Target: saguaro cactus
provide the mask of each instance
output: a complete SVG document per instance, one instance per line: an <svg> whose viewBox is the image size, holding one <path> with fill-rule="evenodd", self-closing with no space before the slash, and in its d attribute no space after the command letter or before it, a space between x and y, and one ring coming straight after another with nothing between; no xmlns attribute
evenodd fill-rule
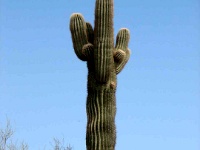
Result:
<svg viewBox="0 0 200 150"><path fill-rule="evenodd" d="M94 31L90 23L86 22L81 14L77 13L72 14L70 21L70 27L74 49L77 56L81 60L87 62L88 72L88 83L87 85L88 93L86 105L87 115L87 121L86 142L87 150L115 150L116 136L115 118L116 110L116 100L115 95L117 83L116 76L123 68L127 62L130 56L130 51L128 48L128 42L130 37L128 28L123 28L118 32L115 47L114 44L113 17L113 0L96 0L95 16L95 20Z"/></svg>

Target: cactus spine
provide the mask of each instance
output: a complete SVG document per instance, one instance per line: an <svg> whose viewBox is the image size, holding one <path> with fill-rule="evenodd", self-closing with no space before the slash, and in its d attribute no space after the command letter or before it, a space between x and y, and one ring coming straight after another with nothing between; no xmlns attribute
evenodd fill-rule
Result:
<svg viewBox="0 0 200 150"><path fill-rule="evenodd" d="M78 58L83 61L87 61L88 73L88 83L87 85L88 93L86 105L87 115L87 123L86 140L86 144L87 150L115 150L116 136L115 118L116 110L116 101L115 94L117 83L116 77L121 71L127 62L130 56L130 51L128 48L128 44L130 36L129 33L129 29L123 28L118 32L116 40L116 44L114 47L113 10L113 0L96 0L95 13L95 22L94 31L90 23L86 22L81 14L77 13L72 14L70 21L70 28L72 37L73 45L75 52Z"/></svg>

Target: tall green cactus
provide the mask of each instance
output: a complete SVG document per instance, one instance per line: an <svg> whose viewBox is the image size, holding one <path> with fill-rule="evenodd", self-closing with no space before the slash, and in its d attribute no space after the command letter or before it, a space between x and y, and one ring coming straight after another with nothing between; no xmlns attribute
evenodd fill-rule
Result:
<svg viewBox="0 0 200 150"><path fill-rule="evenodd" d="M72 14L70 21L70 28L72 37L73 45L75 52L78 58L83 61L87 61L88 71L88 83L87 85L88 93L86 105L87 115L87 123L86 142L87 150L115 150L116 136L115 118L116 110L116 100L115 95L117 83L116 76L123 68L127 62L130 56L130 51L128 48L128 44L130 36L129 33L129 29L123 28L118 32L116 40L116 45L114 46L113 16L113 0L96 0L95 16L95 20L94 31L90 23L85 22L83 17L81 14L77 13Z"/></svg>

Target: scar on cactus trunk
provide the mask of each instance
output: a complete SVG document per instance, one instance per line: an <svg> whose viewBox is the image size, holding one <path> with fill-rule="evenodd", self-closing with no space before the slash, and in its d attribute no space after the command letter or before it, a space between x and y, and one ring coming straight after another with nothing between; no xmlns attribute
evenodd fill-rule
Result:
<svg viewBox="0 0 200 150"><path fill-rule="evenodd" d="M81 60L87 62L88 72L88 82L87 87L88 93L86 105L87 115L86 148L87 146L87 150L114 150L116 142L116 128L115 124L116 104L115 92L116 92L117 81L116 78L117 74L121 72L128 60L130 56L130 51L128 48L128 44L130 36L128 29L124 28L120 29L117 35L115 47L114 45L113 12L113 0L96 0L95 13L95 20L94 31L90 23L86 22L81 14L77 13L72 14L70 21L70 27L74 49L77 56Z"/></svg>

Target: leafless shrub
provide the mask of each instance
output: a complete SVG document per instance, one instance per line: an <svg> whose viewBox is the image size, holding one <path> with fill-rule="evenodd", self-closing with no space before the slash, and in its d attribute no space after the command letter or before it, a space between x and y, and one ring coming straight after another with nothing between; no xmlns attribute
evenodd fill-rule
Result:
<svg viewBox="0 0 200 150"><path fill-rule="evenodd" d="M5 129L0 128L0 150L6 150L6 149L8 142L13 134L14 132L11 127L10 122L7 118L7 121Z"/></svg>
<svg viewBox="0 0 200 150"><path fill-rule="evenodd" d="M0 150L28 150L29 148L27 143L23 142L22 143L18 145L16 141L14 144L12 137L14 133L13 129L12 128L9 120L7 119L5 128L2 127L0 123ZM72 147L70 145L66 145L64 141L64 137L62 140L56 139L58 138L53 138L53 144L50 145L52 145L52 149L55 150L72 150Z"/></svg>
<svg viewBox="0 0 200 150"><path fill-rule="evenodd" d="M62 140L62 141L56 138L53 138L53 142L55 142L51 145L53 146L53 150L72 150L72 147L69 145L66 146L64 141L64 137Z"/></svg>
<svg viewBox="0 0 200 150"><path fill-rule="evenodd" d="M14 132L11 126L10 122L11 121L7 119L5 128L4 129L1 125L0 128L0 150L28 150L28 145L24 142L22 142L18 147L18 144L14 143L13 142L12 137L14 133Z"/></svg>

